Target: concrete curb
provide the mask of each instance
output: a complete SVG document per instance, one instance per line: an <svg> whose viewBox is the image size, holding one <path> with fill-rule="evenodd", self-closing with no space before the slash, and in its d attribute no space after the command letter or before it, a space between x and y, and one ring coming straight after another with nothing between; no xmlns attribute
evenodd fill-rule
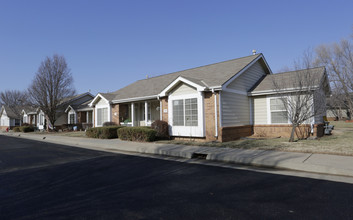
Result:
<svg viewBox="0 0 353 220"><path fill-rule="evenodd" d="M251 150L223 148L177 145L167 144L145 143L123 141L116 139L106 140L85 138L57 136L53 135L39 134L13 133L0 133L1 135L47 142L65 145L115 153L119 152L151 154L176 157L188 158L192 158L193 154L202 154L206 156L206 160L213 161L233 163L244 165L282 169L334 175L337 175L353 177L353 157L333 155L304 153L287 152L264 150Z"/></svg>

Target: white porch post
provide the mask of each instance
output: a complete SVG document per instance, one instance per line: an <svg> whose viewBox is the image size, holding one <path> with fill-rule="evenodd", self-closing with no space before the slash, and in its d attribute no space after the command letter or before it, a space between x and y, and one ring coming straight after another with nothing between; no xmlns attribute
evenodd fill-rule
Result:
<svg viewBox="0 0 353 220"><path fill-rule="evenodd" d="M135 126L135 122L134 107L134 103L131 103L131 118L133 128Z"/></svg>
<svg viewBox="0 0 353 220"><path fill-rule="evenodd" d="M147 126L148 118L148 104L146 100L145 102L145 126Z"/></svg>

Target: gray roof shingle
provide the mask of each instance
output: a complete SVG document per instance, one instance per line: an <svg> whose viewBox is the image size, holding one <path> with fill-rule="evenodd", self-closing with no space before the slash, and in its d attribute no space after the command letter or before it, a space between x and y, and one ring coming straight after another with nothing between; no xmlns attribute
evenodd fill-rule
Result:
<svg viewBox="0 0 353 220"><path fill-rule="evenodd" d="M238 73L248 65L262 54L254 55L212 64L190 69L185 70L150 78L137 81L123 88L111 93L98 93L109 101L115 100L119 100L142 97L153 96L157 95L171 83L180 76L181 76L189 80L202 86L213 87L221 86L225 83L231 78Z"/></svg>
<svg viewBox="0 0 353 220"><path fill-rule="evenodd" d="M312 81L306 83L310 86L319 86L322 79L325 73L325 67L318 67L316 68L306 69L294 71L280 73L267 75L257 84L249 91L253 94L268 91L272 91L276 89L274 83L274 81L278 83L278 87L282 89L296 88L299 87L299 81L308 79Z"/></svg>

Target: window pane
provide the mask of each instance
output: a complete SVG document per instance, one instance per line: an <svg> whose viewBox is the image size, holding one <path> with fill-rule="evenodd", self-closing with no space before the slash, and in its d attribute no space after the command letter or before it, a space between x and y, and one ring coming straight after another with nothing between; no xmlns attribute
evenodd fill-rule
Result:
<svg viewBox="0 0 353 220"><path fill-rule="evenodd" d="M286 111L280 111L276 112L271 112L271 123L288 123L288 116Z"/></svg>
<svg viewBox="0 0 353 220"><path fill-rule="evenodd" d="M185 126L198 126L198 119L197 102L197 98L192 98L194 99L185 99Z"/></svg>
<svg viewBox="0 0 353 220"><path fill-rule="evenodd" d="M102 125L103 123L108 121L107 112L108 109L106 108L100 108L98 109L97 110L97 125Z"/></svg>
<svg viewBox="0 0 353 220"><path fill-rule="evenodd" d="M180 126L184 126L184 109L183 100L173 100L173 125Z"/></svg>
<svg viewBox="0 0 353 220"><path fill-rule="evenodd" d="M278 99L280 98L276 99L270 99L270 103L271 111L274 110L285 110L285 107L283 103L282 99Z"/></svg>

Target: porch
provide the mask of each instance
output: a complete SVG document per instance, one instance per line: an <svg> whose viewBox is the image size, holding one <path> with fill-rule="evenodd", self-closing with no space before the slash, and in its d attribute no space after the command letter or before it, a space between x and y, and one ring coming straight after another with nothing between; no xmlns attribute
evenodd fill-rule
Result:
<svg viewBox="0 0 353 220"><path fill-rule="evenodd" d="M114 121L123 126L150 126L156 120L161 120L161 115L160 100L149 100L145 101L126 103L122 103L118 104L118 112L114 112L113 120L115 117L116 119L112 121Z"/></svg>

